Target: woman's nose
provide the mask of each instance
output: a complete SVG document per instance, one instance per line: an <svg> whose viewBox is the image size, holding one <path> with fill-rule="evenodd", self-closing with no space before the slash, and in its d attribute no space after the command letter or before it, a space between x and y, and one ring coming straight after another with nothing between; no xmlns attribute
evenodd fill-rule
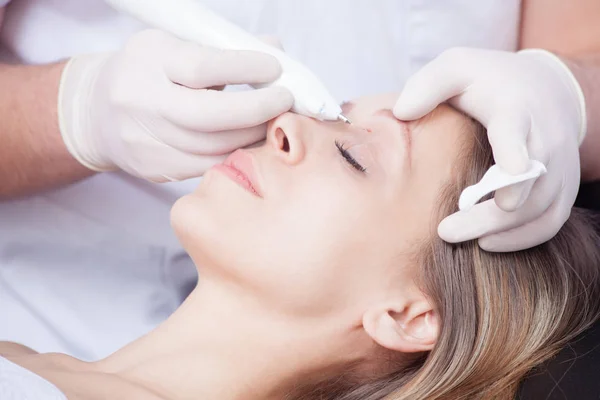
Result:
<svg viewBox="0 0 600 400"><path fill-rule="evenodd" d="M272 148L276 151L278 157L287 164L294 165L299 163L304 159L305 153L305 144L304 142L305 136L302 131L302 121L303 117L297 115L292 113L287 113L280 116L271 122L268 128L267 137L267 141Z"/></svg>

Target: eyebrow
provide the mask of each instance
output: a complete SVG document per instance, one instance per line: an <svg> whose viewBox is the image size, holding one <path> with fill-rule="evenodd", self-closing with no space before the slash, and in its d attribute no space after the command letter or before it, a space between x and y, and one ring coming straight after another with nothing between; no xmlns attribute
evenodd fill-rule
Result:
<svg viewBox="0 0 600 400"><path fill-rule="evenodd" d="M410 128L407 124L401 123L394 115L392 109L381 109L374 112L373 115L384 116L394 121L399 127L403 135L405 143L406 152L407 160L409 167L412 165L412 132Z"/></svg>

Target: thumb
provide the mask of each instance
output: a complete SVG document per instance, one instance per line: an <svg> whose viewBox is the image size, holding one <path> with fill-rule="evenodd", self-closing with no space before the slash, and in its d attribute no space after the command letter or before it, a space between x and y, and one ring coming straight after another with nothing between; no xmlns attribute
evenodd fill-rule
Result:
<svg viewBox="0 0 600 400"><path fill-rule="evenodd" d="M440 104L455 96L461 94L468 86L473 79L469 74L468 65L464 65L465 61L459 56L460 50L448 50L418 71L408 80L394 107L393 112L396 117L401 120L413 120L423 117L434 109Z"/></svg>
<svg viewBox="0 0 600 400"><path fill-rule="evenodd" d="M530 118L526 114L504 113L499 113L491 118L487 128L487 134L492 149L495 162L503 171L512 175L516 175L524 173L528 170L531 164L526 143L531 126ZM497 190L495 194L495 201L497 206L504 211L513 211L521 206L527 198L535 180L531 180L513 185Z"/></svg>

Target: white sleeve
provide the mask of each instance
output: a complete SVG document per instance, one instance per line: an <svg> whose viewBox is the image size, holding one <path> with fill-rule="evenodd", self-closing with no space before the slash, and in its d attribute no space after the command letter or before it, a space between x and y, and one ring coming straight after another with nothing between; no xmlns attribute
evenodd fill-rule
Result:
<svg viewBox="0 0 600 400"><path fill-rule="evenodd" d="M67 400L65 396L52 384L32 372L21 367L0 356L0 399L5 400Z"/></svg>

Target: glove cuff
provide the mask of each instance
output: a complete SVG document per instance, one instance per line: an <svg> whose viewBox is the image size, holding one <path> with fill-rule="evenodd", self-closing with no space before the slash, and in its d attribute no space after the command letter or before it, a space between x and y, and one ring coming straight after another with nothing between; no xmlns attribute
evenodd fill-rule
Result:
<svg viewBox="0 0 600 400"><path fill-rule="evenodd" d="M580 124L580 128L578 138L578 144L581 145L587 133L587 112L585 96L583 91L577 79L567 64L559 57L553 53L543 49L525 49L517 52L523 54L536 54L544 56L554 61L557 66L564 71L568 79L571 83L579 106Z"/></svg>
<svg viewBox="0 0 600 400"><path fill-rule="evenodd" d="M91 117L94 106L91 102L92 94L100 70L109 58L105 55L84 55L71 58L64 67L61 77L58 95L58 117L59 129L64 143L68 151L80 164L93 171L102 172L116 170L116 166L102 156L93 139L94 122Z"/></svg>

